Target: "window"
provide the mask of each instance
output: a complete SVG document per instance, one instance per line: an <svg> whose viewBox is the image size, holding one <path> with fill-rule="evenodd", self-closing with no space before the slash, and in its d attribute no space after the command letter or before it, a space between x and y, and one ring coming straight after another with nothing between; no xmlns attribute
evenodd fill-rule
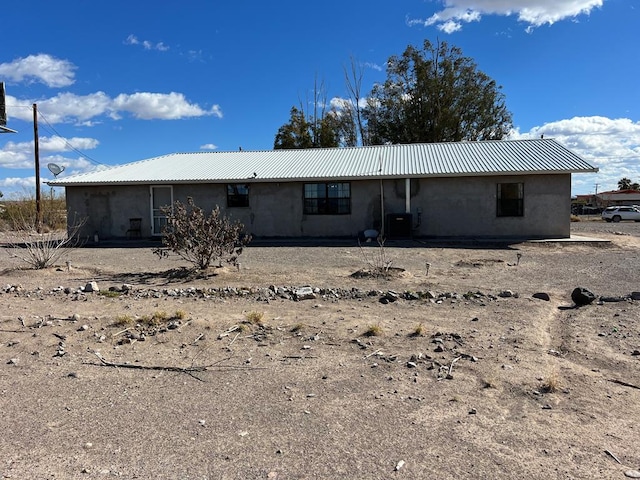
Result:
<svg viewBox="0 0 640 480"><path fill-rule="evenodd" d="M524 183L504 183L497 185L497 217L518 216L524 216Z"/></svg>
<svg viewBox="0 0 640 480"><path fill-rule="evenodd" d="M249 185L245 184L227 184L227 207L249 207Z"/></svg>
<svg viewBox="0 0 640 480"><path fill-rule="evenodd" d="M304 214L350 214L350 183L314 183L312 184L304 184Z"/></svg>

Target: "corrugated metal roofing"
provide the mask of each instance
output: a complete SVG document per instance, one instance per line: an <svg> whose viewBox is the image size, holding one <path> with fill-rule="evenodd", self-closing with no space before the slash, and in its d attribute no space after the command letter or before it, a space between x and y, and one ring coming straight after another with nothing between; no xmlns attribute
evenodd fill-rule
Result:
<svg viewBox="0 0 640 480"><path fill-rule="evenodd" d="M186 153L176 153L50 181L49 185L65 186L111 184L208 183L248 180L273 181L386 178L471 176L597 172L598 169L553 139L416 144L320 149Z"/></svg>

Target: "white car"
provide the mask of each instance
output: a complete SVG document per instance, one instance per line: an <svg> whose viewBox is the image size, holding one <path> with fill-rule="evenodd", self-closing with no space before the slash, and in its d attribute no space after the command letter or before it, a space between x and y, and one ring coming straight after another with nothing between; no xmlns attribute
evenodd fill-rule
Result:
<svg viewBox="0 0 640 480"><path fill-rule="evenodd" d="M626 220L640 222L640 209L635 206L614 206L608 207L602 212L602 219L608 222L618 222Z"/></svg>

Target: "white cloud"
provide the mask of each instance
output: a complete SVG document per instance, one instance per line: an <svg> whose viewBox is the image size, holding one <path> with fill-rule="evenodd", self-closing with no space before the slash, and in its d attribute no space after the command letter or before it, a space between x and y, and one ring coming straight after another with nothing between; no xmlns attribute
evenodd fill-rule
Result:
<svg viewBox="0 0 640 480"><path fill-rule="evenodd" d="M169 51L170 47L161 42L154 43L150 41L146 40L139 40L135 35L131 34L122 42L126 45L140 45L146 50L156 50L164 52L165 51Z"/></svg>
<svg viewBox="0 0 640 480"><path fill-rule="evenodd" d="M51 137L39 137L40 157L40 164L44 167L49 163L55 163L67 167L85 169L92 165L88 160L82 157L71 159L59 154L72 151L75 149L80 150L88 150L96 148L99 144L98 140L91 138L82 138L76 137L67 139L57 136ZM0 168L19 169L34 169L34 163L33 142L7 142L0 151Z"/></svg>
<svg viewBox="0 0 640 480"><path fill-rule="evenodd" d="M30 177L8 177L0 179L0 187L11 190L9 192L5 192L4 195L5 198L11 198L11 192L33 189L31 190L35 191L35 176Z"/></svg>
<svg viewBox="0 0 640 480"><path fill-rule="evenodd" d="M600 169L597 174L581 174L573 176L573 193L583 194L595 192L595 184L598 184L598 191L617 190L617 182L624 176L640 183L640 122L635 122L627 118L613 119L597 116L591 117L579 117L551 122L535 127L526 133L521 133L517 130L512 133L511 138L539 138L542 134L546 138L553 138L569 148Z"/></svg>
<svg viewBox="0 0 640 480"><path fill-rule="evenodd" d="M121 94L114 98L110 98L105 92L98 92L86 95L78 95L71 93L61 93L54 97L37 102L39 113L49 124L70 123L87 126L97 123L94 119L107 115L113 119L118 119L126 112L138 119L151 120L155 119L170 120L205 116L209 115L222 118L223 114L219 105L214 105L210 110L205 110L197 104L189 102L183 94L172 92L167 94L161 93L140 92L133 94ZM7 113L8 117L30 122L33 118L33 113L31 107L23 107L36 102L26 99L21 100L7 95Z"/></svg>
<svg viewBox="0 0 640 480"><path fill-rule="evenodd" d="M218 148L218 146L214 144L210 143L202 145L200 147L201 150L217 150Z"/></svg>
<svg viewBox="0 0 640 480"><path fill-rule="evenodd" d="M178 119L188 117L197 117L207 115L211 115L222 117L220 107L216 105L210 111L206 111L196 104L189 103L181 93L172 92L168 94L152 93L119 94L112 102L111 106L114 111L122 111L129 112L139 119Z"/></svg>
<svg viewBox="0 0 640 480"><path fill-rule="evenodd" d="M512 0L439 0L445 8L426 19L408 19L407 24L414 25L435 26L446 33L452 33L460 30L463 24L481 20L482 15L501 15L506 16L517 15L519 21L526 23L528 26L527 30L546 24L551 25L559 21L569 18L574 18L580 15L589 14L594 8L602 7L604 0L521 0L516 2Z"/></svg>
<svg viewBox="0 0 640 480"><path fill-rule="evenodd" d="M25 58L18 58L9 63L4 63L0 64L0 76L14 82L40 82L50 87L57 88L72 85L75 81L75 71L77 67L67 60L58 59L47 54L38 54L36 55L30 55Z"/></svg>

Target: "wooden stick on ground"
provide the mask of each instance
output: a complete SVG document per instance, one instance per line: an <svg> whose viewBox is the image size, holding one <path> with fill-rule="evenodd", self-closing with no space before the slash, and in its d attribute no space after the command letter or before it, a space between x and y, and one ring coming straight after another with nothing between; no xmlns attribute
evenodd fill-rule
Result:
<svg viewBox="0 0 640 480"><path fill-rule="evenodd" d="M105 359L99 353L94 351L94 355L100 360L101 364L92 364L94 365L98 365L117 368L124 368L141 370L170 371L180 373L185 373L200 381L203 381L201 379L194 375L194 373L207 371L214 368L221 370L246 369L259 369L262 367L240 366L236 366L218 365L222 362L230 359L232 357L225 358L214 364L203 366L182 367L172 366L162 366L146 365L110 362Z"/></svg>
<svg viewBox="0 0 640 480"><path fill-rule="evenodd" d="M609 379L610 382L618 384L624 386L640 390L640 386L628 383L627 382L615 379Z"/></svg>

